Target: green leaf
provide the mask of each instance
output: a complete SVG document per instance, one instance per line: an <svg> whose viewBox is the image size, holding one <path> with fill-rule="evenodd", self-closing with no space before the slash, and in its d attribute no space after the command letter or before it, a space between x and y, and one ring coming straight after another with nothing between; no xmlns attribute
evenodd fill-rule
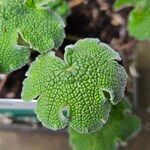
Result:
<svg viewBox="0 0 150 150"><path fill-rule="evenodd" d="M21 53L22 58L19 58L19 55L14 58L15 57L9 57L11 56L6 54L11 52L8 51L16 51L16 49L12 48L15 46L10 43L14 43L18 47L16 35L20 34L23 39L27 44L28 42L29 47L34 49L40 52L41 53L46 53L50 51L51 49L59 47L62 43L65 35L64 32L64 24L61 18L51 10L43 8L37 8L35 4L34 0L0 0L0 37L1 41L0 48L1 49L3 50L2 54L5 54L5 58L10 61L13 62L18 57L19 62L14 69L16 69L20 67L25 63L27 62L28 58L24 52L24 51L19 50L18 54L19 53ZM7 70L7 72L11 71L7 69L10 67L4 63L6 62L1 61L0 64L2 68L7 68L2 70ZM0 60L3 60L3 55L0 55ZM7 44L7 48L3 47ZM15 35L14 39L10 39L14 37L12 36ZM11 38L9 36L12 35ZM23 61L20 60L25 60Z"/></svg>
<svg viewBox="0 0 150 150"><path fill-rule="evenodd" d="M69 15L70 11L70 9L69 4L65 1L67 0L56 0L53 2L49 3L49 7L56 12L61 16L64 18L65 18Z"/></svg>
<svg viewBox="0 0 150 150"><path fill-rule="evenodd" d="M136 39L143 40L150 40L150 26L149 28L150 24L150 3L147 3L147 6L143 7L145 8L139 7L141 6L135 8L130 14L128 21L129 22L128 25L128 30L131 36L135 37Z"/></svg>
<svg viewBox="0 0 150 150"><path fill-rule="evenodd" d="M52 53L45 55L39 56L36 60L32 65L27 73L28 78L24 80L24 85L22 94L22 98L27 101L29 101L38 97L38 99L36 111L38 118L42 121L43 125L54 130L60 129L66 127L68 124L77 131L85 133L92 132L101 128L106 122L109 116L112 104L117 104L124 95L124 91L126 83L126 73L123 67L118 64L115 60L120 60L119 54L113 50L107 45L101 42L97 39L86 39L78 41L75 45L68 46L65 50L64 60L57 57Z"/></svg>
<svg viewBox="0 0 150 150"><path fill-rule="evenodd" d="M129 34L137 39L142 40L149 40L150 38L150 27L149 29L150 21L150 1L148 0L118 0L115 4L115 8L117 8L117 9L123 6L134 6L134 8L131 12L129 16L128 23L128 28Z"/></svg>
<svg viewBox="0 0 150 150"><path fill-rule="evenodd" d="M134 6L137 2L136 1L138 0L116 0L114 6L115 9L118 9L125 6Z"/></svg>
<svg viewBox="0 0 150 150"><path fill-rule="evenodd" d="M88 134L82 134L70 128L70 141L74 148L74 150L115 150L118 142L124 142L134 134L140 129L140 123L139 118L132 114L130 110L128 102L126 100L122 100L118 105L113 106L110 115L110 119L109 117L108 121L101 130L98 131L94 133Z"/></svg>
<svg viewBox="0 0 150 150"><path fill-rule="evenodd" d="M6 33L8 32L4 33L2 34L4 35L0 36L0 47L1 45L0 50L0 72L10 72L16 69L18 69L25 64L26 64L29 56L29 49L27 47L23 46L21 46L17 45L16 41L18 37L18 34L14 32L15 33L11 32L13 33Z"/></svg>

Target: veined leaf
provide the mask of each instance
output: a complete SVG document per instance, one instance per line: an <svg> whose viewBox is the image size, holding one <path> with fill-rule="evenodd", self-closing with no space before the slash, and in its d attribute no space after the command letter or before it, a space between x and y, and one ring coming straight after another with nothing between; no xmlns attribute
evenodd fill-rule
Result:
<svg viewBox="0 0 150 150"><path fill-rule="evenodd" d="M36 111L38 118L42 121L43 125L54 130L60 129L66 127L69 123L72 128L78 131L84 133L93 132L101 128L106 122L109 116L109 113L111 109L111 105L114 105L118 103L124 95L124 91L126 83L126 73L123 67L118 64L115 60L120 60L119 54L113 50L107 45L101 42L97 39L85 39L79 41L74 45L68 46L65 51L65 55L63 60L57 57L52 53L45 55L39 56L36 60L31 66L29 70L26 74L28 78L24 80L24 85L22 94L22 98L27 101L29 101L38 97Z"/></svg>

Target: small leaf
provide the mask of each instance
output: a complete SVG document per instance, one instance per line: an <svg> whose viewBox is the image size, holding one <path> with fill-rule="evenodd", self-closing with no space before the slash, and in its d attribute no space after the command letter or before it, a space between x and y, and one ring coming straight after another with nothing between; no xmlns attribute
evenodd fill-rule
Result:
<svg viewBox="0 0 150 150"><path fill-rule="evenodd" d="M114 6L117 9L124 6L134 6L134 8L131 12L128 19L128 28L129 34L137 39L142 40L149 40L150 38L150 27L149 29L150 21L150 1L148 0L117 0Z"/></svg>
<svg viewBox="0 0 150 150"><path fill-rule="evenodd" d="M120 60L119 54L113 50L108 46L97 39L86 39L78 41L75 45L68 46L65 50L64 61L57 57L52 53L45 55L39 56L36 60L32 65L27 73L28 78L24 80L24 85L22 94L22 98L27 101L29 101L38 97L38 99L36 111L38 118L42 121L43 125L54 130L60 129L66 127L68 124L77 131L85 133L92 132L101 128L106 122L109 116L109 113L111 109L111 104L117 104L124 95L124 91L126 83L126 73L123 67L118 64L115 60ZM108 93L107 96L103 93Z"/></svg>
<svg viewBox="0 0 150 150"><path fill-rule="evenodd" d="M61 18L56 14L48 8L47 9L40 7L42 8L37 8L34 0L0 0L0 39L1 39L0 43L0 48L4 51L1 53L5 55L5 59L10 61L12 62L14 61L13 57L9 57L11 56L6 54L11 52L8 51L13 51L14 48L9 45L6 49L4 46L6 45L10 42L14 43L14 45L17 45L17 41L16 34L20 34L24 41L30 45L31 46L27 49L32 48L40 52L41 53L46 53L50 51L51 49L59 47L62 43L65 36L64 31L64 24ZM20 60L19 64L16 64L16 67L12 68L15 69L19 68L23 65L28 61L28 57L23 53L25 52L20 50L18 53L24 52L21 54L22 58L19 58L19 55L16 55L15 60L18 56L18 60ZM7 69L10 67L8 65L10 64L0 61L1 68L6 68L4 67L8 68L3 70L7 70L7 72L12 71ZM3 60L3 55L0 55L0 60ZM14 39L13 38L11 42L12 35L15 35ZM11 38L8 36L12 34ZM25 61L20 61L23 60Z"/></svg>
<svg viewBox="0 0 150 150"><path fill-rule="evenodd" d="M124 142L134 134L140 129L140 123L139 118L134 115L130 112L130 109L127 101L125 99L118 104L112 107L111 114L110 112L110 117L108 120L108 121L101 130L98 131L94 133L88 134L82 134L70 128L70 141L74 148L74 150L84 150L82 149L89 150L115 150L116 148L117 142Z"/></svg>

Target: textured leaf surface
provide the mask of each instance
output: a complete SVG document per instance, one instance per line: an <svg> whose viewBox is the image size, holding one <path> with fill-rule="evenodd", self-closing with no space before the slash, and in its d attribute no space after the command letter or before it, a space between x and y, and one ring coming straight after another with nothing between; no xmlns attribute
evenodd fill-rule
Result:
<svg viewBox="0 0 150 150"><path fill-rule="evenodd" d="M29 56L29 52L28 48L24 46L20 46L16 44L16 41L18 37L18 34L12 33L3 33L2 37L1 35L0 38L0 72L10 72L16 69L18 69L26 63L27 63L28 58Z"/></svg>
<svg viewBox="0 0 150 150"><path fill-rule="evenodd" d="M119 8L123 6L134 6L133 12L132 10L129 16L128 23L128 30L131 36L132 36L140 40L143 40L150 39L150 27L149 29L150 21L150 1L148 0L117 0L115 4L115 8Z"/></svg>
<svg viewBox="0 0 150 150"><path fill-rule="evenodd" d="M2 72L6 70L6 72L12 71L11 70L11 63L9 66L9 63L6 63L2 60L9 60L10 63L16 62L14 66L13 64L13 69L16 69L20 67L27 62L29 53L24 50L21 50L20 46L17 44L18 36L19 33L24 40L24 41L30 45L30 48L32 48L40 52L41 53L45 53L51 50L52 48L60 46L64 38L64 24L60 17L53 12L47 9L41 8L43 7L39 8L36 7L36 3L34 3L34 0L0 0L0 52L0 64L1 68L3 68ZM11 56L12 53L14 53L15 57ZM5 57L2 56L5 55ZM20 55L21 57L18 56Z"/></svg>
<svg viewBox="0 0 150 150"><path fill-rule="evenodd" d="M129 106L127 102L128 101L121 101L119 104L112 107L112 110L110 114L110 119L109 117L108 121L101 130L98 131L94 133L88 134L82 134L70 128L70 141L74 148L74 150L115 150L116 148L117 142L122 141L120 142L125 142L125 141L139 130L140 126L140 122L138 118L135 115L131 114Z"/></svg>
<svg viewBox="0 0 150 150"><path fill-rule="evenodd" d="M64 61L50 53L46 55L38 57L36 61L32 65L27 73L28 78L24 82L22 97L24 100L28 101L38 97L36 112L38 117L46 127L56 130L64 127L70 124L70 126L78 131L83 133L92 132L96 130L100 129L107 120L109 113L111 109L111 104L117 104L124 95L124 90L126 82L126 74L124 68L118 64L115 60L120 58L118 53L114 51L108 46L97 39L86 39L78 41L75 45L68 46L65 51ZM110 98L104 95L104 91L109 92Z"/></svg>

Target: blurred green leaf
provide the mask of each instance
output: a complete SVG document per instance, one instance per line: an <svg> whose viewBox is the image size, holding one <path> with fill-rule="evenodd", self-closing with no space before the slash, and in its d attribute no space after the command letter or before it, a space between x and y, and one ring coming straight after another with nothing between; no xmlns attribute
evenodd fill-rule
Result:
<svg viewBox="0 0 150 150"><path fill-rule="evenodd" d="M131 12L129 16L128 23L128 28L129 34L137 39L142 40L150 40L150 9L150 0L117 0L114 6L116 9L120 8L124 6L134 6L134 8Z"/></svg>
<svg viewBox="0 0 150 150"><path fill-rule="evenodd" d="M64 18L65 18L69 15L70 11L69 3L65 0L54 0L56 1L51 1L53 2L49 3L49 7L55 11L57 13Z"/></svg>

